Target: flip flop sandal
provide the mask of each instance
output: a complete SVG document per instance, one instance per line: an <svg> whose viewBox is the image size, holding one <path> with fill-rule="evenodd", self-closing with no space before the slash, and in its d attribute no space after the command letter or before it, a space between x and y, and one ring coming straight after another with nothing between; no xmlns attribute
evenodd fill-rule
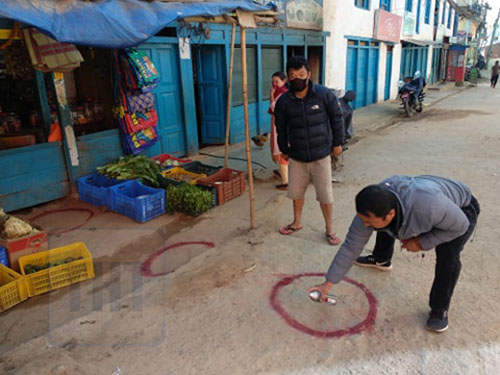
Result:
<svg viewBox="0 0 500 375"><path fill-rule="evenodd" d="M326 237L329 244L333 246L339 245L342 241L337 235L336 233L331 234L327 234L326 232Z"/></svg>
<svg viewBox="0 0 500 375"><path fill-rule="evenodd" d="M298 231L302 229L304 227L294 228L290 226L292 225L287 225L281 228L280 227L279 233L283 235L289 235Z"/></svg>

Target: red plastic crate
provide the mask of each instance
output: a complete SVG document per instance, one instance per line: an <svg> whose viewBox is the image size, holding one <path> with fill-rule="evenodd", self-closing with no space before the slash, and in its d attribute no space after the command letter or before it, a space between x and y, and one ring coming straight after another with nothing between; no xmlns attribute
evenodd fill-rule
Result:
<svg viewBox="0 0 500 375"><path fill-rule="evenodd" d="M217 200L219 206L230 200L235 198L240 195L245 191L245 176L244 172L227 168L223 168L218 172L205 178L198 179L198 184L216 188L217 192Z"/></svg>

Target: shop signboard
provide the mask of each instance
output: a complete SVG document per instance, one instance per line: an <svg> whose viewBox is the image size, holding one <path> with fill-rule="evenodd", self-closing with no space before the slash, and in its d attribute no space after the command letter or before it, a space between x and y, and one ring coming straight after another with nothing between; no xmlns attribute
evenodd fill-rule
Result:
<svg viewBox="0 0 500 375"><path fill-rule="evenodd" d="M405 12L403 28L403 36L413 36L414 34L416 22L415 23L415 18L411 13Z"/></svg>
<svg viewBox="0 0 500 375"><path fill-rule="evenodd" d="M388 42L399 43L401 34L402 21L402 17L378 8L375 12L374 35L374 39Z"/></svg>
<svg viewBox="0 0 500 375"><path fill-rule="evenodd" d="M288 0L286 3L286 27L303 29L322 30L323 28L323 0Z"/></svg>

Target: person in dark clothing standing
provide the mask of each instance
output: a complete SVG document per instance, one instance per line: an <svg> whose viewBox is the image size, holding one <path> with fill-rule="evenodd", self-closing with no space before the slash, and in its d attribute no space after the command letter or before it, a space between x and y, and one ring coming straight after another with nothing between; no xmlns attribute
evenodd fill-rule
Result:
<svg viewBox="0 0 500 375"><path fill-rule="evenodd" d="M366 187L356 196L356 215L351 225L347 236L331 264L324 283L309 290L319 290L324 299L334 284L340 282L353 264L364 267L369 267L388 272L393 267L391 262L396 238L400 240L403 247L412 252L426 251L435 248L436 256L435 276L430 293L429 302L431 310L426 326L429 331L442 332L448 330L448 312L453 292L458 280L461 268L460 254L475 228L480 210L479 204L466 185L461 182L436 176L392 176L379 184ZM373 231L377 232L375 248L372 254L365 256L360 256Z"/></svg>
<svg viewBox="0 0 500 375"><path fill-rule="evenodd" d="M491 87L494 88L495 88L498 81L500 70L500 68L499 61L496 61L494 66L492 67L491 80Z"/></svg>
<svg viewBox="0 0 500 375"><path fill-rule="evenodd" d="M325 221L326 238L329 244L338 245L341 241L334 232L332 219L333 213L333 196L331 178L331 154L338 157L342 152L342 145L344 141L344 124L342 111L339 106L338 99L331 90L321 85L313 84L307 60L301 56L293 56L287 63L287 72L290 90L282 95L276 103L274 114L278 138L278 145L284 157L290 160L289 173L288 197L293 200L294 219L292 223L280 228L280 234L288 235L302 229L301 219L305 193L311 180L316 190L316 197L319 202Z"/></svg>

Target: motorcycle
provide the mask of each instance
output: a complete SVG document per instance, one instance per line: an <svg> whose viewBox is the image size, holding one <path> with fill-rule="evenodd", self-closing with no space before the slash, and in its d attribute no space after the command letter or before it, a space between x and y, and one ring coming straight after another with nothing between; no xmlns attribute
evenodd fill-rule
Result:
<svg viewBox="0 0 500 375"><path fill-rule="evenodd" d="M423 89L426 84L424 79L420 75L417 71L414 78L409 77L404 80L399 82L399 91L398 93L401 100L401 105L405 112L408 117L412 117L414 111L420 113L423 109L423 103L425 96Z"/></svg>

